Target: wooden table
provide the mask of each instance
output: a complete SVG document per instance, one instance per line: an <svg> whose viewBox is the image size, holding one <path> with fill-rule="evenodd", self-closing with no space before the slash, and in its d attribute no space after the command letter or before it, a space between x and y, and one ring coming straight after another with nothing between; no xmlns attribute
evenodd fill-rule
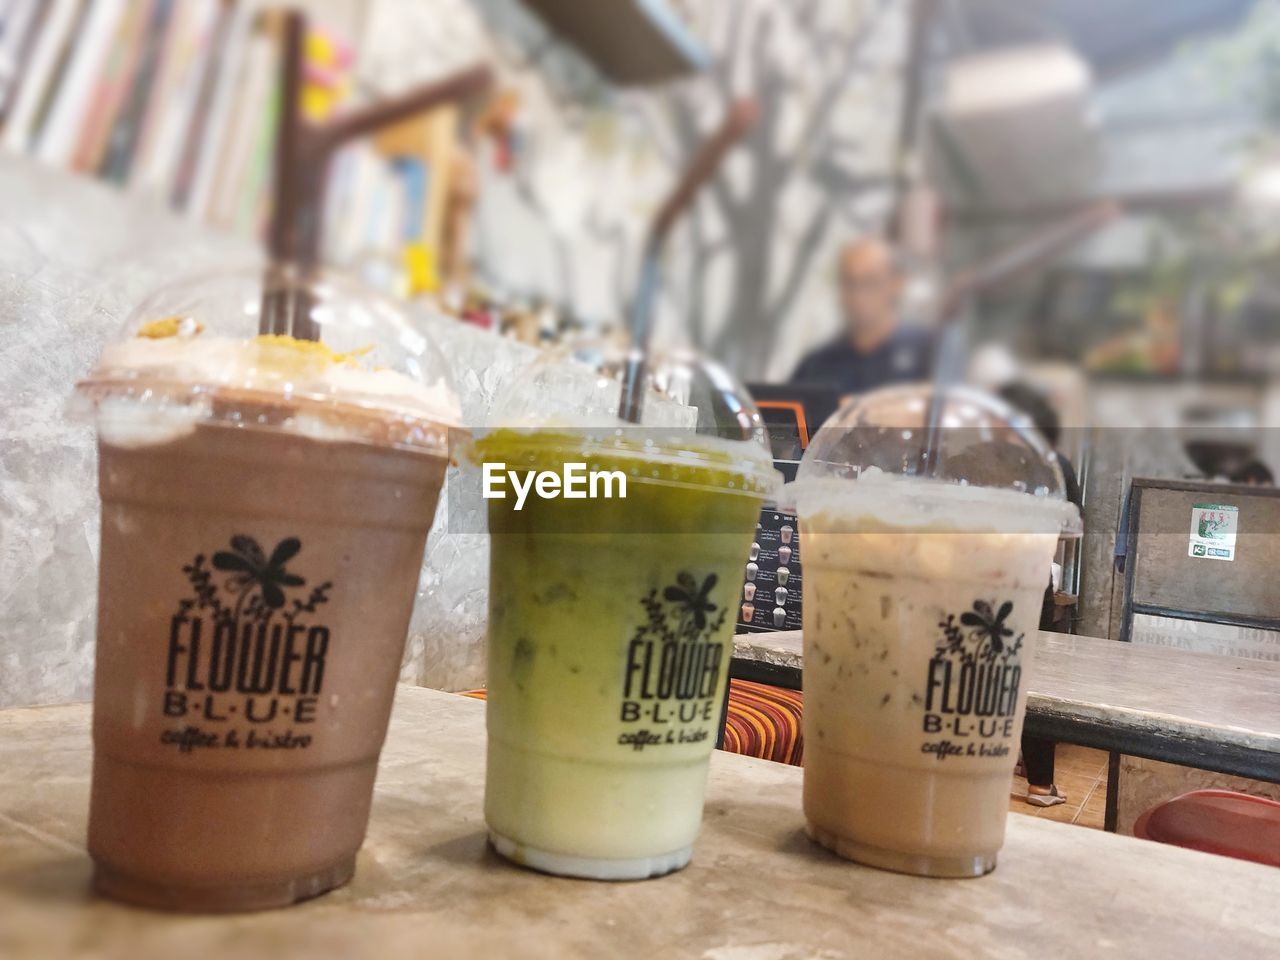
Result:
<svg viewBox="0 0 1280 960"><path fill-rule="evenodd" d="M369 834L351 886L288 910L230 917L185 917L137 911L90 897L90 864L83 850L90 761L87 705L0 712L0 945L5 960L204 958L424 957L685 957L703 960L838 960L842 958L973 958L1266 956L1280 943L1280 870L1011 814L1007 842L997 871L977 880L943 881L900 876L844 862L811 844L802 833L800 769L717 752L712 763L703 831L691 866L680 874L641 883L603 884L546 877L508 865L486 847L481 809L484 755L483 704L452 695L402 686L381 765Z"/></svg>
<svg viewBox="0 0 1280 960"><path fill-rule="evenodd" d="M1036 736L1224 773L1280 783L1280 663L1247 660L1088 637L1042 632L1037 636L1027 704L1026 731ZM735 640L733 676L799 688L803 662L801 631L739 635Z"/></svg>

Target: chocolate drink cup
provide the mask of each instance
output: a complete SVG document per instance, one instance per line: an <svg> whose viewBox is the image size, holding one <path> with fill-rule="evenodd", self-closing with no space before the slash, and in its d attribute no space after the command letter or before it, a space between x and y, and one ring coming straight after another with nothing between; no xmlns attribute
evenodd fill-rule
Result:
<svg viewBox="0 0 1280 960"><path fill-rule="evenodd" d="M377 762L388 722L427 539L448 462L448 432L459 416L442 357L396 310L335 278L283 279L266 306L259 270L183 280L145 300L76 390L71 407L97 428L102 512L93 726L94 754L88 838L96 889L107 896L152 908L213 912L275 908L322 893L349 880L367 826ZM320 340L257 334L259 312L310 305Z"/></svg>
<svg viewBox="0 0 1280 960"><path fill-rule="evenodd" d="M510 860L545 872L594 879L645 879L685 867L700 825L709 757L716 742L730 659L742 560L769 484L730 460L677 463L651 455L620 455L583 449L551 431L541 434L498 431L476 443L482 459L512 461L549 470L573 459L598 469L620 469L630 474L626 499L528 502L519 512L507 501L490 501L491 561L485 815L494 847Z"/></svg>
<svg viewBox="0 0 1280 960"><path fill-rule="evenodd" d="M1030 662L1029 639L1037 628L1042 598L1057 538L1061 505L1047 507L1043 521L1001 523L1034 498L1010 491L972 491L937 483L923 495L938 510L958 496L949 519L913 518L891 491L872 497L835 496L801 505L800 533L805 553L804 641L805 745L804 807L808 832L816 841L849 859L899 872L942 877L980 876L994 868L1004 835L1011 777L1021 735Z"/></svg>
<svg viewBox="0 0 1280 960"><path fill-rule="evenodd" d="M103 511L93 731L95 748L89 838L99 892L151 907L205 911L239 910L282 906L323 892L348 880L365 833L379 752L384 738L427 535L447 461L420 452L202 425L172 442L131 448L99 443Z"/></svg>

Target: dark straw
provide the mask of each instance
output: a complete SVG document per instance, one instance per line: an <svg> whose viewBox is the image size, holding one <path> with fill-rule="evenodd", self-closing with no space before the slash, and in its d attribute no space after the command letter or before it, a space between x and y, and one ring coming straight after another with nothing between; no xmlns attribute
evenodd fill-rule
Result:
<svg viewBox="0 0 1280 960"><path fill-rule="evenodd" d="M313 340L319 337L310 315L310 304L297 302L300 285L288 282L290 270L296 266L298 255L298 220L297 205L300 192L296 181L300 171L301 89L306 20L298 10L288 10L284 14L280 87L274 163L272 215L268 227L267 242L270 264L264 279L259 331L264 334L292 335L300 339Z"/></svg>

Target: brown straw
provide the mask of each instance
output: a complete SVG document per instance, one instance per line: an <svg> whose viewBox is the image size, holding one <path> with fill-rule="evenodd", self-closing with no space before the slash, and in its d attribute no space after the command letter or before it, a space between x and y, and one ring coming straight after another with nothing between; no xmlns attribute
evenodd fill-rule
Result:
<svg viewBox="0 0 1280 960"><path fill-rule="evenodd" d="M748 133L754 124L758 113L756 103L750 99L741 99L734 102L715 134L706 142L684 172L680 180L659 209L650 227L647 244L651 247L660 247L675 222L689 206L697 193L717 172L729 150Z"/></svg>
<svg viewBox="0 0 1280 960"><path fill-rule="evenodd" d="M960 274L946 287L937 312L938 344L934 364L933 386L925 414L925 435L916 462L916 474L935 478L941 464L942 417L947 395L960 374L959 366L962 349L962 334L956 322L966 304L980 294L997 289L1043 264L1119 216L1123 210L1114 200L1103 200L1088 205L1008 248L971 270Z"/></svg>
<svg viewBox="0 0 1280 960"><path fill-rule="evenodd" d="M939 312L939 322L947 323L974 297L1002 286L1049 261L1058 254L1117 218L1123 209L1115 200L1105 199L1086 205L1000 252L974 269L960 273L946 288Z"/></svg>
<svg viewBox="0 0 1280 960"><path fill-rule="evenodd" d="M274 260L291 262L297 254L296 211L298 192L294 175L300 165L301 116L300 108L306 21L298 10L289 10L284 15L280 85L280 98L273 177L274 201L268 235L268 249Z"/></svg>
<svg viewBox="0 0 1280 960"><path fill-rule="evenodd" d="M300 192L296 180L301 165L299 160L301 127L300 106L306 20L298 10L284 12L280 85L273 177L272 215L268 226L267 241L270 263L264 278L258 331L262 334L291 335L299 339L314 340L318 338L308 302L298 302L302 287L292 282L290 276L298 258L298 204Z"/></svg>
<svg viewBox="0 0 1280 960"><path fill-rule="evenodd" d="M401 95L350 111L315 131L319 150L331 152L351 140L405 120L440 105L467 100L482 94L489 89L493 81L492 71L487 66L475 65L451 74L437 81L419 86Z"/></svg>

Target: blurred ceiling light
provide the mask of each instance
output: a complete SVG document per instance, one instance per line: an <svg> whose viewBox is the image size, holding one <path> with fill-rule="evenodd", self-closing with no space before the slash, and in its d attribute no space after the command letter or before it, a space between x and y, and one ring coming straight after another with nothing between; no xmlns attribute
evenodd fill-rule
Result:
<svg viewBox="0 0 1280 960"><path fill-rule="evenodd" d="M935 150L931 152L931 167L941 160L944 184L953 200L972 202L980 198L988 206L1010 206L1086 195L1100 168L1099 128L1093 103L1093 82L1089 66L1072 48L1058 42L1001 48L955 59L949 64L935 116Z"/></svg>
<svg viewBox="0 0 1280 960"><path fill-rule="evenodd" d="M954 60L947 73L944 97L946 110L957 113L979 113L1017 110L1061 98L1086 97L1091 89L1091 73L1085 61L1069 48L1058 44L1038 44L998 49Z"/></svg>
<svg viewBox="0 0 1280 960"><path fill-rule="evenodd" d="M984 389L995 390L1018 379L1020 372L1019 362L1008 346L999 342L986 342L973 351L969 365L968 376L969 381Z"/></svg>
<svg viewBox="0 0 1280 960"><path fill-rule="evenodd" d="M1280 163L1273 163L1257 169L1245 177L1241 185L1240 193L1241 199L1250 204L1270 206L1280 206Z"/></svg>

